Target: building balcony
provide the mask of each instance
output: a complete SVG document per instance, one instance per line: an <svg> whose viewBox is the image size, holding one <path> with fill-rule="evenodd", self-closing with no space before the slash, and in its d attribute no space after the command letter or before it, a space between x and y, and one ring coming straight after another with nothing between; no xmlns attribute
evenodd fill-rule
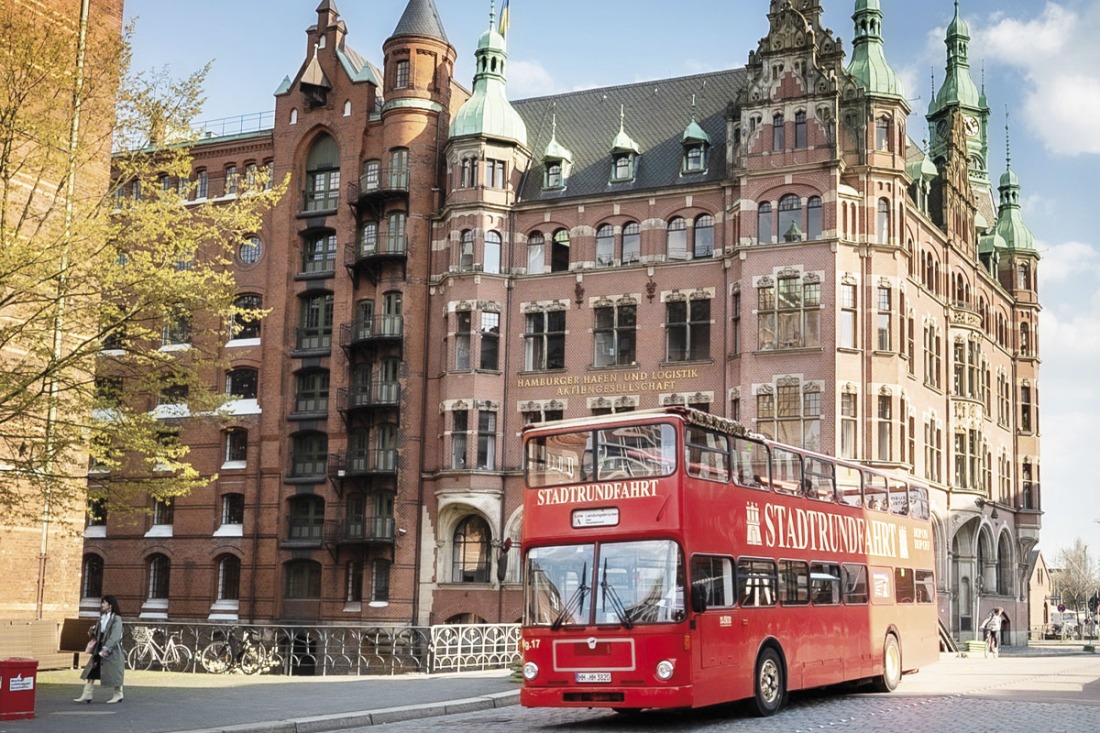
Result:
<svg viewBox="0 0 1100 733"><path fill-rule="evenodd" d="M393 517L348 516L328 523L326 534L335 544L352 544L389 543L394 540L395 532L395 521Z"/></svg>
<svg viewBox="0 0 1100 733"><path fill-rule="evenodd" d="M369 318L361 318L341 325L340 346L346 349L369 345L394 344L400 345L403 335L403 317L399 315L382 315Z"/></svg>
<svg viewBox="0 0 1100 733"><path fill-rule="evenodd" d="M349 198L359 206L378 211L389 200L407 198L409 191L409 173L407 168L381 169L364 174L357 181L353 181L348 184Z"/></svg>
<svg viewBox="0 0 1100 733"><path fill-rule="evenodd" d="M361 385L354 385L349 389L339 389L338 394L339 404L341 410L348 413L379 408L393 409L399 405L401 397L400 383L396 382L377 380L369 384Z"/></svg>
<svg viewBox="0 0 1100 733"><path fill-rule="evenodd" d="M408 248L408 235L396 236L387 236L372 241L349 244L345 246L345 266L355 277L360 273L366 273L372 280L376 282L378 271L389 264L399 264L403 266L407 262Z"/></svg>
<svg viewBox="0 0 1100 733"><path fill-rule="evenodd" d="M362 450L354 449L345 454L335 454L330 457L329 465L332 471L333 476L337 478L377 476L394 476L397 472L397 450L392 448Z"/></svg>

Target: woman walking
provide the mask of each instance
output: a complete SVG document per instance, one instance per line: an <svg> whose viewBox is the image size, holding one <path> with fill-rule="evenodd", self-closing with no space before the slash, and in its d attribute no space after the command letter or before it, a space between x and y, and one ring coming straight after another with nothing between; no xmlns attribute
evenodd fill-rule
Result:
<svg viewBox="0 0 1100 733"><path fill-rule="evenodd" d="M114 694L106 703L113 704L123 701L123 685L125 666L125 657L121 644L123 627L121 615L117 599L110 594L102 598L100 607L101 611L100 619L90 630L89 634L95 637L90 659L81 674L81 678L85 680L85 685L81 696L75 699L76 703L88 703L92 702L94 680L99 679L103 687L114 687Z"/></svg>

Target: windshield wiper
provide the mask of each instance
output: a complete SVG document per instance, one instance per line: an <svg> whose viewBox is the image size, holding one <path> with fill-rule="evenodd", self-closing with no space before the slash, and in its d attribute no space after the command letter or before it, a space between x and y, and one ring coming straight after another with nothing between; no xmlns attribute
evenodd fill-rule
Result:
<svg viewBox="0 0 1100 733"><path fill-rule="evenodd" d="M600 586L604 594L604 602L605 608L609 597L613 609L619 617L621 622L628 630L632 628L634 624L626 610L624 605L614 588L607 580L607 561L606 558Z"/></svg>
<svg viewBox="0 0 1100 733"><path fill-rule="evenodd" d="M585 582L587 575L587 563L584 563L581 578L581 583L575 590L549 628L555 631L559 629L563 624L567 616L571 616L575 606L578 613L582 611L585 598L589 590Z"/></svg>

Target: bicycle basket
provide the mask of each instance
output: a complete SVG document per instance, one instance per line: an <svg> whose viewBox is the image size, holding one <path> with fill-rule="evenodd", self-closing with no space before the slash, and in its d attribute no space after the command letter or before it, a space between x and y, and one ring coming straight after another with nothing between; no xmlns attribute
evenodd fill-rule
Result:
<svg viewBox="0 0 1100 733"><path fill-rule="evenodd" d="M152 640L154 633L152 627L136 626L132 628L132 637L134 642L141 643L148 642Z"/></svg>

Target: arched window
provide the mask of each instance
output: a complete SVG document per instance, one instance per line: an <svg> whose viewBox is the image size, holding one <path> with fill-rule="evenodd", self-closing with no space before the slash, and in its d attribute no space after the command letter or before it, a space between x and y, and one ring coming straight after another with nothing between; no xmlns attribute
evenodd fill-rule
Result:
<svg viewBox="0 0 1100 733"><path fill-rule="evenodd" d="M328 406L330 374L327 369L314 368L301 371L296 376L295 413L327 413Z"/></svg>
<svg viewBox="0 0 1100 733"><path fill-rule="evenodd" d="M460 236L460 243L458 257L458 268L460 272L467 272L472 271L474 259L474 234L472 230L463 230Z"/></svg>
<svg viewBox="0 0 1100 733"><path fill-rule="evenodd" d="M402 191L408 189L409 172L408 168L409 152L407 148L397 148L390 151L389 162L389 185L390 189Z"/></svg>
<svg viewBox="0 0 1100 733"><path fill-rule="evenodd" d="M759 204L758 213L758 244L769 244L773 242L772 225L772 208L770 202L763 202Z"/></svg>
<svg viewBox="0 0 1100 733"><path fill-rule="evenodd" d="M83 562L81 584L81 598L99 598L102 594L104 561L99 555L89 554L84 557Z"/></svg>
<svg viewBox="0 0 1100 733"><path fill-rule="evenodd" d="M360 184L361 191L366 192L376 191L380 186L381 165L380 160L368 160L363 162Z"/></svg>
<svg viewBox="0 0 1100 733"><path fill-rule="evenodd" d="M881 151L890 151L892 146L892 141L890 133L890 120L885 117L881 117L876 120L875 129L875 149Z"/></svg>
<svg viewBox="0 0 1100 733"><path fill-rule="evenodd" d="M300 319L297 342L297 348L305 350L320 349L329 349L331 345L331 338L333 322L333 293L315 292L303 295L300 300Z"/></svg>
<svg viewBox="0 0 1100 733"><path fill-rule="evenodd" d="M670 220L667 227L667 258L670 260L684 260L688 259L687 239L687 225L683 218L677 217Z"/></svg>
<svg viewBox="0 0 1100 733"><path fill-rule="evenodd" d="M167 600L169 596L170 574L171 563L168 557L162 554L154 554L147 560L147 600Z"/></svg>
<svg viewBox="0 0 1100 733"><path fill-rule="evenodd" d="M1000 595L1011 595L1013 591L1012 587L1013 575L1012 551L1007 537L1002 536L998 543L997 554L997 565L996 592Z"/></svg>
<svg viewBox="0 0 1100 733"><path fill-rule="evenodd" d="M456 527L453 538L452 583L485 583L489 581L490 557L489 553L490 533L487 522L479 516L471 515L462 520Z"/></svg>
<svg viewBox="0 0 1100 733"><path fill-rule="evenodd" d="M217 594L216 601L239 601L240 579L241 563L240 559L232 555L223 555L218 562Z"/></svg>
<svg viewBox="0 0 1100 733"><path fill-rule="evenodd" d="M889 243L891 234L890 227L890 202L884 198L878 201L876 229L878 243L885 244Z"/></svg>
<svg viewBox="0 0 1100 733"><path fill-rule="evenodd" d="M320 541L323 535L325 507L324 499L315 495L300 495L294 497L289 501L288 512L288 539L292 540L315 541Z"/></svg>
<svg viewBox="0 0 1100 733"><path fill-rule="evenodd" d="M322 133L314 142L307 157L306 170L306 192L305 211L313 211L334 210L338 208L340 180L339 160L340 156L339 148L334 138L330 135Z"/></svg>
<svg viewBox="0 0 1100 733"><path fill-rule="evenodd" d="M597 229L596 238L596 250L595 254L597 267L606 267L614 265L614 227L609 224L604 224Z"/></svg>
<svg viewBox="0 0 1100 733"><path fill-rule="evenodd" d="M807 240L813 241L821 238L823 230L822 205L822 199L817 196L811 196L807 202L807 231L806 229Z"/></svg>
<svg viewBox="0 0 1100 733"><path fill-rule="evenodd" d="M335 270L337 246L337 237L334 231L323 231L308 236L305 240L302 255L302 273L329 273Z"/></svg>
<svg viewBox="0 0 1100 733"><path fill-rule="evenodd" d="M262 299L260 295L249 294L239 296L233 301L234 312L232 318L230 339L256 339L260 337L260 319L258 313L262 305Z"/></svg>
<svg viewBox="0 0 1100 733"><path fill-rule="evenodd" d="M387 225L385 244L387 254L404 254L407 250L407 233L406 228L407 220L407 216L406 212L391 212L387 217L386 221Z"/></svg>
<svg viewBox="0 0 1100 733"><path fill-rule="evenodd" d="M777 233L784 242L797 242L803 240L801 199L795 195L785 195L779 200L778 215L778 226Z"/></svg>
<svg viewBox="0 0 1100 733"><path fill-rule="evenodd" d="M560 229L554 232L551 256L551 272L565 272L569 270L570 252L570 239L569 232L564 229Z"/></svg>
<svg viewBox="0 0 1100 733"><path fill-rule="evenodd" d="M640 225L636 222L630 222L623 227L622 236L622 255L621 259L623 264L638 262L640 259Z"/></svg>
<svg viewBox="0 0 1100 733"><path fill-rule="evenodd" d="M291 475L296 477L317 476L323 477L326 473L328 444L327 434L315 431L306 431L292 436Z"/></svg>
<svg viewBox="0 0 1100 733"><path fill-rule="evenodd" d="M696 218L694 224L694 252L693 254L695 258L708 258L713 256L714 248L714 218L709 215L705 214Z"/></svg>
<svg viewBox="0 0 1100 733"><path fill-rule="evenodd" d="M545 240L544 235L540 232L534 232L528 237L527 252L527 274L541 274L544 272L545 260Z"/></svg>
<svg viewBox="0 0 1100 733"><path fill-rule="evenodd" d="M321 596L321 566L318 562L307 560L294 560L285 565L285 575L284 598L288 600L319 600Z"/></svg>
<svg viewBox="0 0 1100 733"><path fill-rule="evenodd" d="M795 116L795 149L803 149L807 147L807 117L805 111L799 110Z"/></svg>
<svg viewBox="0 0 1100 733"><path fill-rule="evenodd" d="M501 269L501 254L502 242L501 235L495 231L490 231L485 234L483 261L483 270L487 273L500 273Z"/></svg>
<svg viewBox="0 0 1100 733"><path fill-rule="evenodd" d="M253 368L237 368L226 373L225 388L226 395L233 399L257 399L258 370Z"/></svg>
<svg viewBox="0 0 1100 733"><path fill-rule="evenodd" d="M363 223L360 232L360 240L359 253L360 257L368 257L376 254L378 249L378 223L374 221L368 221Z"/></svg>

